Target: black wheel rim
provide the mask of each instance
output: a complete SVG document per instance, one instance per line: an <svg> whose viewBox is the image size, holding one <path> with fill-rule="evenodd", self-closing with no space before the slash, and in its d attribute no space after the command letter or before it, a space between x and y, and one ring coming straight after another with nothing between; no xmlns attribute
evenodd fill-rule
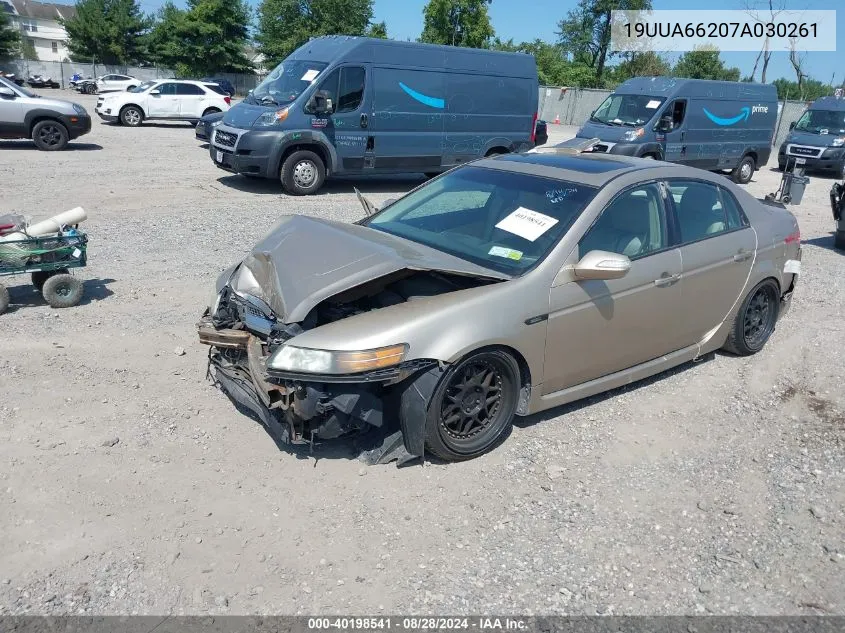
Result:
<svg viewBox="0 0 845 633"><path fill-rule="evenodd" d="M774 294L770 287L764 287L757 290L749 302L746 309L743 323L744 331L744 339L747 346L752 349L758 349L764 344L773 331L776 314L776 306Z"/></svg>
<svg viewBox="0 0 845 633"><path fill-rule="evenodd" d="M55 291L56 295L63 298L67 298L71 295L72 291L71 285L67 283L63 283L56 286Z"/></svg>
<svg viewBox="0 0 845 633"><path fill-rule="evenodd" d="M503 405L503 372L494 364L481 359L467 363L452 377L446 390L441 404L440 425L445 436L457 447L473 442L487 431L498 426L501 417L506 414Z"/></svg>
<svg viewBox="0 0 845 633"><path fill-rule="evenodd" d="M62 136L60 130L54 125L43 125L39 130L38 135L43 144L53 147L60 144Z"/></svg>

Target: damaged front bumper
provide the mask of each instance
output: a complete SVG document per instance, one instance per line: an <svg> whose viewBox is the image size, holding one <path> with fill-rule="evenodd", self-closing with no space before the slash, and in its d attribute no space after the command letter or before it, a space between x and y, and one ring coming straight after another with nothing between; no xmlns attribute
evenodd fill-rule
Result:
<svg viewBox="0 0 845 633"><path fill-rule="evenodd" d="M371 463L386 463L395 459L400 463L421 456L423 452L405 446L400 430L391 434L393 417L385 414L397 410L392 388L416 372L431 365L432 361L412 361L393 368L351 375L312 375L268 370L267 363L271 352L268 342L259 335L246 329L217 328L207 312L197 326L200 342L209 346L209 375L218 387L241 409L246 410L261 421L279 445L313 445L342 437L369 434L380 436L381 442L363 449L362 459Z"/></svg>

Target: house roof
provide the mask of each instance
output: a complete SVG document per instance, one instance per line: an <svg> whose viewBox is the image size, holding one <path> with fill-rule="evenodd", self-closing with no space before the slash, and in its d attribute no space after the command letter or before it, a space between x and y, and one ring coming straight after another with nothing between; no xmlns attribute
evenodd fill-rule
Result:
<svg viewBox="0 0 845 633"><path fill-rule="evenodd" d="M8 0L13 7L16 14L22 17L47 20L69 19L75 16L76 10L73 5L54 3L40 2L33 0Z"/></svg>

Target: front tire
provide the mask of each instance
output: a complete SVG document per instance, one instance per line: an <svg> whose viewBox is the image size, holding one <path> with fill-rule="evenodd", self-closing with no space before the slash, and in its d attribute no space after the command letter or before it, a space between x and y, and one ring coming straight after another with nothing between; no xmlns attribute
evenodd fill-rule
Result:
<svg viewBox="0 0 845 633"><path fill-rule="evenodd" d="M491 350L472 354L450 368L443 376L432 396L427 409L425 443L427 450L445 461L461 461L474 458L490 451L511 428L518 403L520 384L520 370L514 358L503 351Z"/></svg>
<svg viewBox="0 0 845 633"><path fill-rule="evenodd" d="M82 281L77 277L67 274L60 274L49 278L44 284L42 291L43 297L52 308L68 308L76 305L81 301L84 290Z"/></svg>
<svg viewBox="0 0 845 633"><path fill-rule="evenodd" d="M780 291L776 282L768 278L756 286L747 294L735 318L731 331L723 348L727 351L742 356L746 356L754 354L762 350L775 328L779 313L780 305Z"/></svg>
<svg viewBox="0 0 845 633"><path fill-rule="evenodd" d="M284 160L280 172L280 176L283 187L288 194L300 196L315 193L323 184L326 173L325 166L321 158L314 152L307 150L294 151Z"/></svg>
<svg viewBox="0 0 845 633"><path fill-rule="evenodd" d="M66 148L69 141L69 136L67 130L64 125L56 121L48 120L38 122L33 128L32 135L32 139L39 150L46 151L60 151Z"/></svg>
<svg viewBox="0 0 845 633"><path fill-rule="evenodd" d="M745 155L740 162L732 172L731 176L734 182L741 184L746 184L750 182L756 169L756 162L752 155Z"/></svg>
<svg viewBox="0 0 845 633"><path fill-rule="evenodd" d="M136 127L140 126L144 118L143 112L137 106L125 106L120 112L120 120L122 124L131 127Z"/></svg>

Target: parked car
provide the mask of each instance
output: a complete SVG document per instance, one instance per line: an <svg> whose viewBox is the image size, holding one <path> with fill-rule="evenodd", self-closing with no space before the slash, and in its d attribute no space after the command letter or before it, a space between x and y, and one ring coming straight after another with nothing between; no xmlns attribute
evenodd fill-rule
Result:
<svg viewBox="0 0 845 633"><path fill-rule="evenodd" d="M97 90L102 93L106 92L125 91L133 89L143 82L131 76L115 74L106 74L96 79Z"/></svg>
<svg viewBox="0 0 845 633"><path fill-rule="evenodd" d="M198 140L208 142L214 129L221 123L225 113L221 112L215 112L202 117L197 124L195 130L195 135Z"/></svg>
<svg viewBox="0 0 845 633"><path fill-rule="evenodd" d="M225 117L211 142L210 155L216 166L231 172L279 180L288 194L305 195L318 191L327 175L421 172L431 176L484 155L522 151L533 146L538 100L537 64L531 55L357 37L331 36L315 38L298 48Z"/></svg>
<svg viewBox="0 0 845 633"><path fill-rule="evenodd" d="M750 181L755 171L766 164L770 156L777 118L777 90L773 84L765 84L656 77L638 77L623 82L593 113L577 132L578 142L586 138L597 138L602 141L593 151L659 159L709 170L731 170L734 181L744 184Z"/></svg>
<svg viewBox="0 0 845 633"><path fill-rule="evenodd" d="M206 115L229 110L232 99L227 95L222 94L222 89L218 86L195 81L175 80L157 80L144 82L136 88L127 92L99 97L95 111L104 121L117 122L132 127L139 126L145 120L163 119L168 120L180 120L196 122Z"/></svg>
<svg viewBox="0 0 845 633"><path fill-rule="evenodd" d="M469 459L493 448L511 426L515 415L525 416L622 386L721 349L744 356L761 351L789 306L801 265L800 231L796 219L782 204L763 202L721 176L688 167L623 156L524 153L479 160L431 180L377 211L361 197L369 216L353 224L296 215L286 216L245 258L218 277L213 299L198 328L200 341L208 345L215 380L235 402L255 412L279 442L307 442L365 431L399 419L406 457L428 452L447 460Z"/></svg>
<svg viewBox="0 0 845 633"><path fill-rule="evenodd" d="M218 85L231 97L235 97L235 89L232 83L228 79L222 78L212 78L210 77L201 79L202 82L207 83L213 83Z"/></svg>
<svg viewBox="0 0 845 633"><path fill-rule="evenodd" d="M87 133L91 130L91 117L81 105L65 100L42 97L0 76L0 138L31 138L38 149L49 151L63 150L69 142Z"/></svg>
<svg viewBox="0 0 845 633"><path fill-rule="evenodd" d="M548 141L548 137L547 122L543 120L538 120L536 124L535 131L535 146L545 145Z"/></svg>
<svg viewBox="0 0 845 633"><path fill-rule="evenodd" d="M796 122L790 123L790 133L780 147L778 154L778 166L783 171L788 157L803 158L805 168L815 170L830 172L838 179L845 179L845 98L827 96L815 100Z"/></svg>

